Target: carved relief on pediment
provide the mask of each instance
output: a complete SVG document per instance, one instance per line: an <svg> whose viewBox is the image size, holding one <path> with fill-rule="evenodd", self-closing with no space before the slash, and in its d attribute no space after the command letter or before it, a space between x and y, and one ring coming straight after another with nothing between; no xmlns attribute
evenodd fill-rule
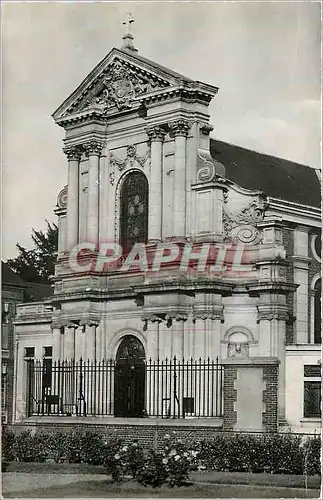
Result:
<svg viewBox="0 0 323 500"><path fill-rule="evenodd" d="M257 228L257 224L263 220L264 214L264 207L260 205L258 200L254 199L237 213L228 213L224 207L223 213L223 222L224 240L237 240L245 244L256 244L260 242L262 237L262 232Z"/></svg>
<svg viewBox="0 0 323 500"><path fill-rule="evenodd" d="M116 58L98 78L94 86L92 84L92 91L89 91L72 111L81 111L92 108L100 109L105 112L114 107L118 107L118 111L130 108L134 100L144 94L167 87L170 83L154 75L148 73L120 59Z"/></svg>

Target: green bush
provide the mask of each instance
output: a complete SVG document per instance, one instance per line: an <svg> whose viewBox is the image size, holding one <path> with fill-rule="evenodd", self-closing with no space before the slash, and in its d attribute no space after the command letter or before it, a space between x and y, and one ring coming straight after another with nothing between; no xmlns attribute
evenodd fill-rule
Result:
<svg viewBox="0 0 323 500"><path fill-rule="evenodd" d="M152 486L153 488L162 486L166 482L167 478L167 473L162 454L154 452L149 450L144 460L141 465L137 470L136 479L138 483L147 486Z"/></svg>
<svg viewBox="0 0 323 500"><path fill-rule="evenodd" d="M87 431L53 432L49 433L25 431L15 434L7 428L2 430L2 462L14 460L24 462L44 462L51 459L56 462L83 463L104 466L114 481L121 481L129 475L143 484L157 485L162 481L170 486L181 485L188 481L190 471L197 469L237 472L261 472L289 474L320 475L320 438L316 436L309 438L291 434L218 433L213 439L196 442L183 442L173 433L166 435L158 453L146 450L136 441L128 443L112 434L107 438L103 438L100 434Z"/></svg>
<svg viewBox="0 0 323 500"><path fill-rule="evenodd" d="M321 448L321 440L319 436L314 439L310 439L304 440L303 451L303 469L305 475L320 475L321 471L321 464L320 460Z"/></svg>
<svg viewBox="0 0 323 500"><path fill-rule="evenodd" d="M13 445L15 438L15 434L9 429L5 426L3 426L2 429L1 440L2 460L3 462L7 461L11 461L14 460L13 449Z"/></svg>
<svg viewBox="0 0 323 500"><path fill-rule="evenodd" d="M240 472L246 471L255 473L258 472L264 472L280 474L294 474L298 475L304 473L304 458L307 448L301 447L301 440L300 436L291 434L251 434L243 433L223 434L219 433L213 440L197 442L197 449L200 451L198 457L201 463L209 470ZM320 441L316 436L308 440L309 453L311 454L311 468L308 467L308 474L319 474L320 450Z"/></svg>

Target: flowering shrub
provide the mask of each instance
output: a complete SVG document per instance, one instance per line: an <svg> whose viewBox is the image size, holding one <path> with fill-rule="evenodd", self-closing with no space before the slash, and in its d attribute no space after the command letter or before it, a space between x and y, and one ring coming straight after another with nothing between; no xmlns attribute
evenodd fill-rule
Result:
<svg viewBox="0 0 323 500"><path fill-rule="evenodd" d="M168 434L165 435L165 442L162 453L163 461L167 475L167 482L170 487L176 486L180 486L188 482L189 478L189 473L197 467L197 450L191 450L181 439L177 439L174 432L172 437Z"/></svg>
<svg viewBox="0 0 323 500"><path fill-rule="evenodd" d="M139 484L146 486L159 487L165 483L167 479L167 475L166 468L164 463L162 454L149 451L145 456L144 461L138 469L135 477Z"/></svg>
<svg viewBox="0 0 323 500"><path fill-rule="evenodd" d="M2 431L2 453L3 461L40 462L51 460L57 462L84 463L105 466L114 481L121 481L130 476L142 484L157 486L164 483L170 486L180 486L188 481L190 471L198 469L225 471L239 471L313 475L320 474L320 437L306 437L290 434L217 433L213 440L205 440L194 443L186 443L177 438L175 433L166 434L157 453L145 449L136 441L129 443L113 435L105 439L97 433L79 431L50 433L25 431L15 434L7 428Z"/></svg>
<svg viewBox="0 0 323 500"><path fill-rule="evenodd" d="M130 475L134 478L136 478L138 470L142 467L145 459L143 451L136 440L130 444L126 444L123 440L118 438L106 443L107 447L105 458L105 464L107 468L107 472L111 474L113 482L121 482L125 477Z"/></svg>

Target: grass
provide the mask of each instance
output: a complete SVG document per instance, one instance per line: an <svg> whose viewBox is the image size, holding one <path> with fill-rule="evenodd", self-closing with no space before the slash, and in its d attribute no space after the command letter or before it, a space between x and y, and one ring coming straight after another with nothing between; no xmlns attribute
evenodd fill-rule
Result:
<svg viewBox="0 0 323 500"><path fill-rule="evenodd" d="M111 498L317 498L319 495L319 490L307 490L299 488L289 488L247 485L207 484L209 485L195 484L179 488L172 488L164 487L158 488L144 487L130 481L117 486L106 480L101 481L82 481L75 483L45 488L40 488L26 491L7 493L3 493L3 498Z"/></svg>

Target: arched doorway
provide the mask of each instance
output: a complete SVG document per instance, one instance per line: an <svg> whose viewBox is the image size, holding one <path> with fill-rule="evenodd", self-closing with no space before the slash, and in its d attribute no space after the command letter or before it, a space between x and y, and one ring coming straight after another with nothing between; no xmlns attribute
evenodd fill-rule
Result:
<svg viewBox="0 0 323 500"><path fill-rule="evenodd" d="M134 336L128 334L122 341L118 349L116 357L115 378L115 382L114 413L116 417L143 417L145 406L145 352L142 343Z"/></svg>

